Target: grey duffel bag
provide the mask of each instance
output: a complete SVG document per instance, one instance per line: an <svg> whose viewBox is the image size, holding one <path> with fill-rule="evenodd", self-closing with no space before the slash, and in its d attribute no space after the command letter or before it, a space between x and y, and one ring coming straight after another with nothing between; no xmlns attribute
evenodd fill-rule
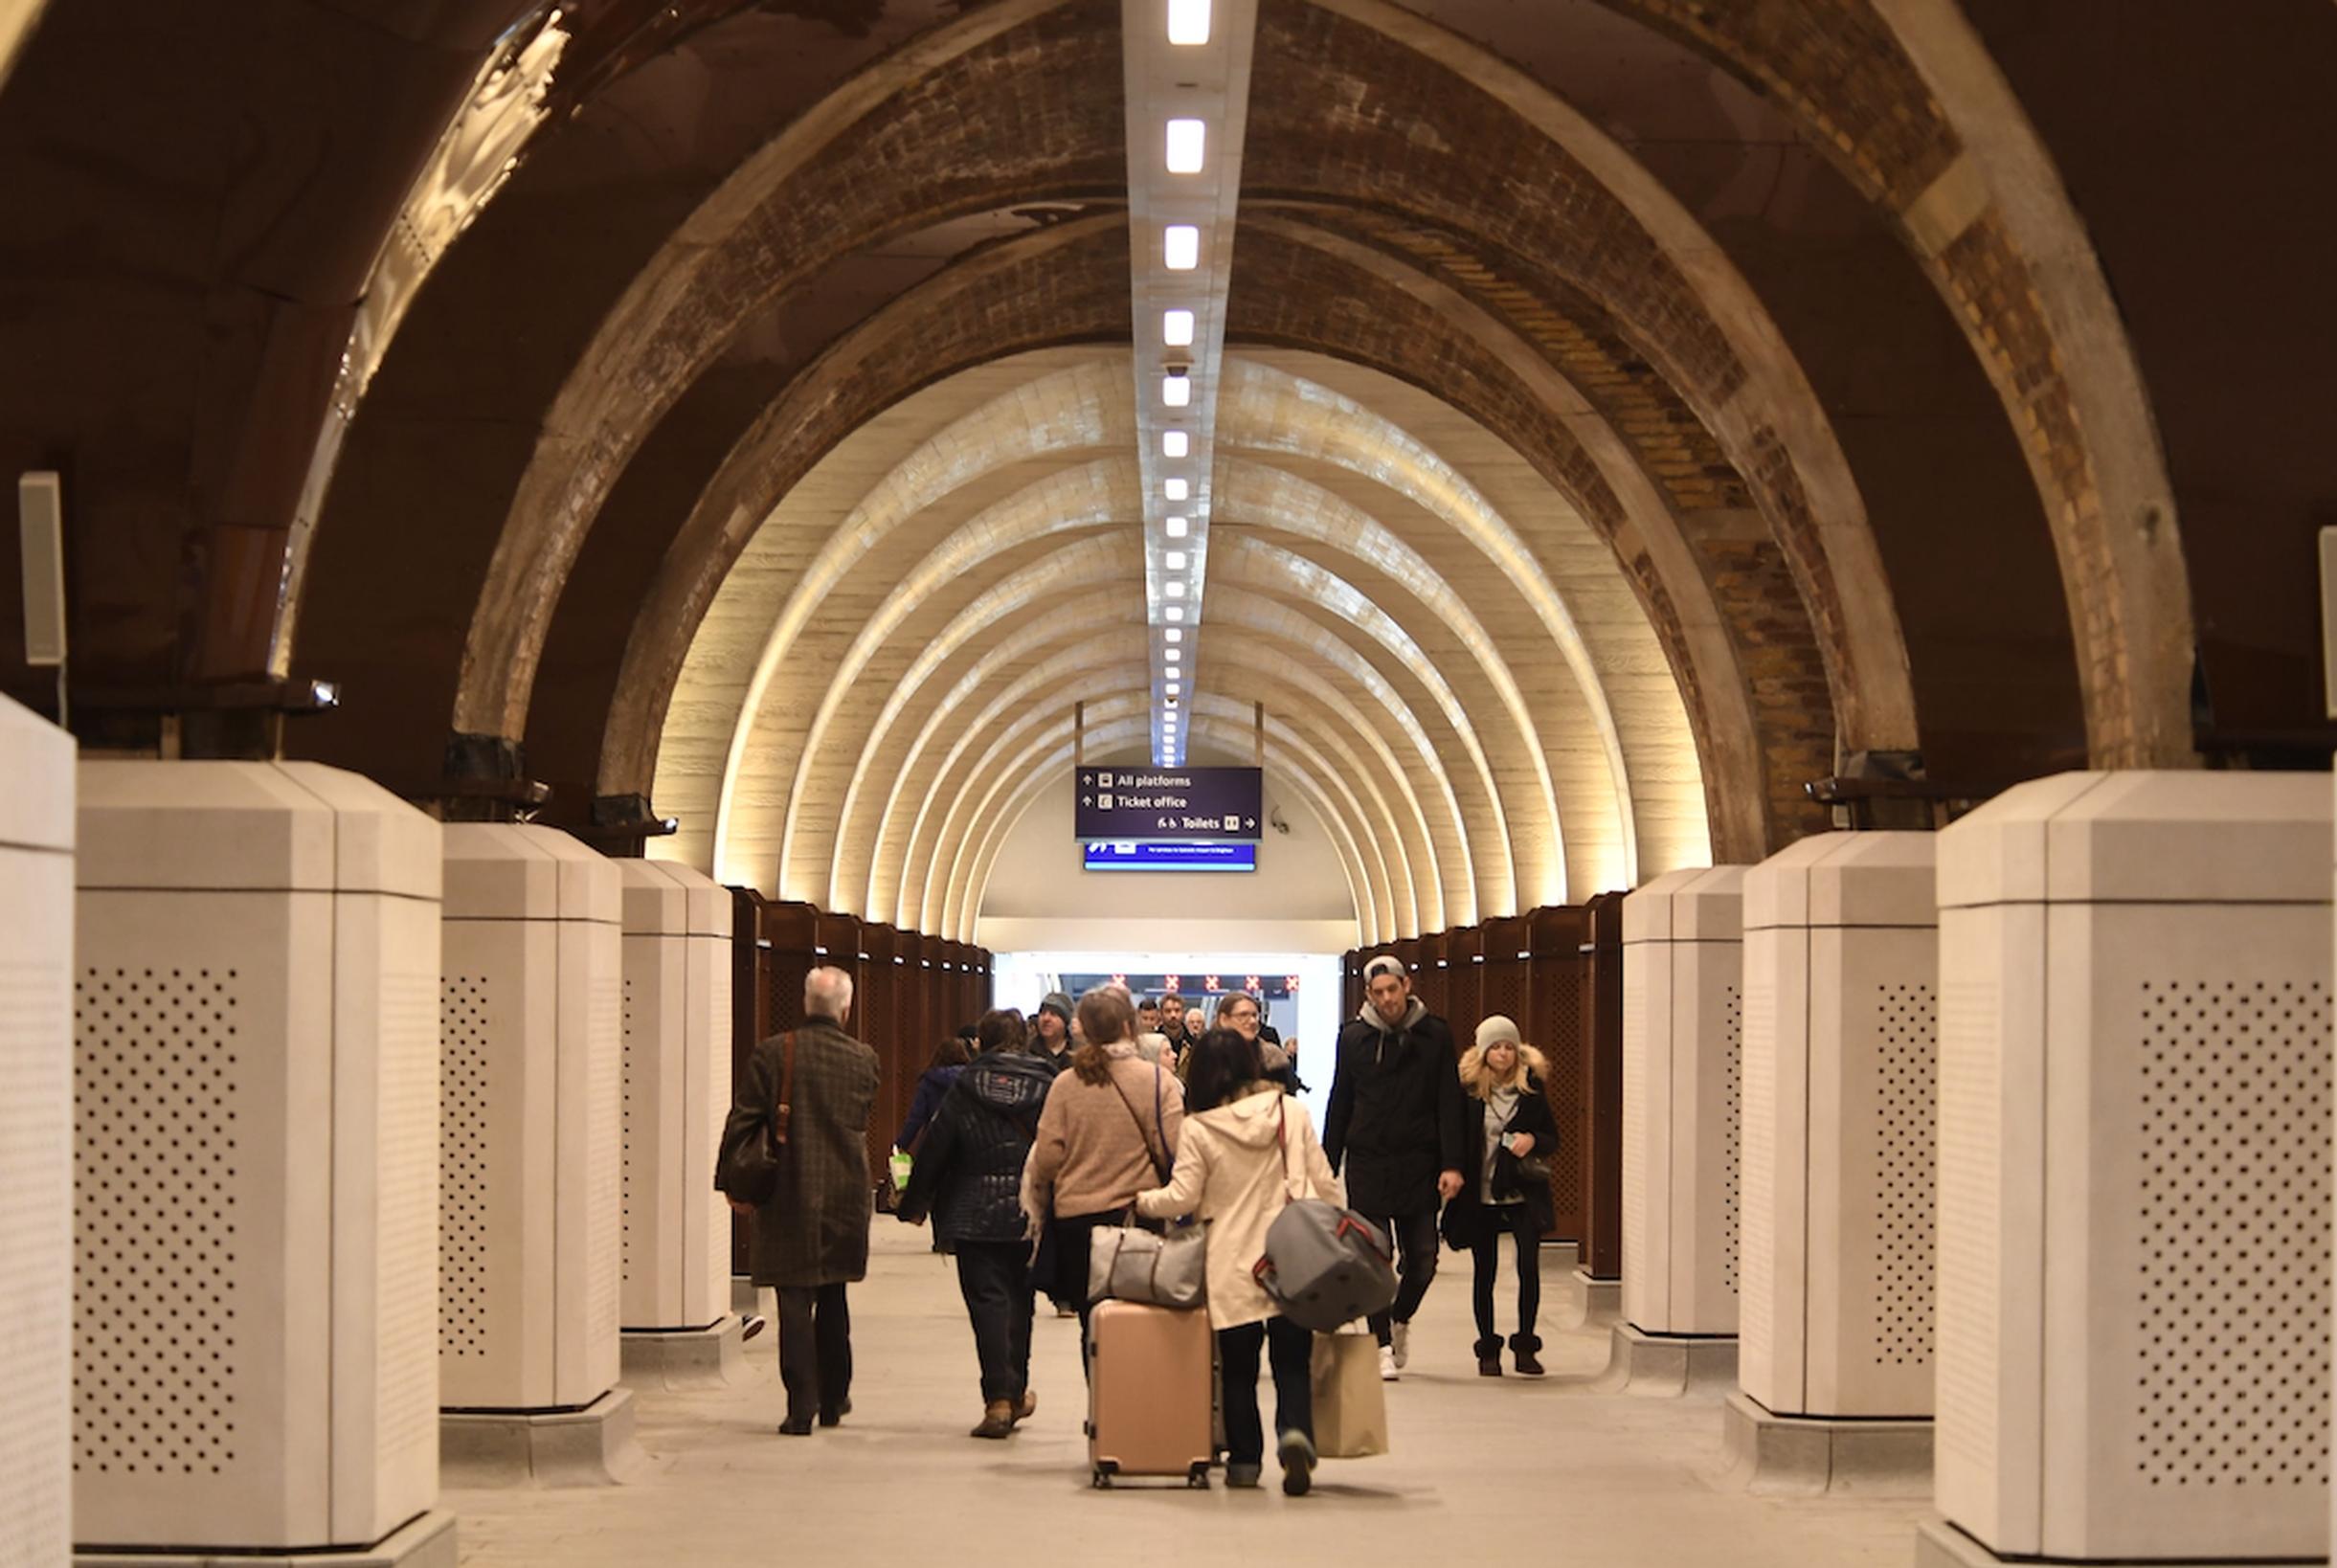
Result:
<svg viewBox="0 0 2337 1568"><path fill-rule="evenodd" d="M1324 1200L1303 1199L1291 1201L1269 1226L1265 1252L1253 1268L1254 1277L1288 1320L1321 1333L1390 1307L1398 1290L1389 1237L1360 1216Z"/></svg>

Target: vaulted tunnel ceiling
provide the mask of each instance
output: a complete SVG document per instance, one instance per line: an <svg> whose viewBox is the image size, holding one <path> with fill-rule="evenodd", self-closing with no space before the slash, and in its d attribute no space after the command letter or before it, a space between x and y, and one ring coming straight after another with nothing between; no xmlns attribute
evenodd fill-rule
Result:
<svg viewBox="0 0 2337 1568"><path fill-rule="evenodd" d="M332 106L264 84L377 71L406 170L326 206L243 190L196 110L174 177L228 213L208 247L146 246L200 280L209 334L157 338L149 374L213 388L212 413L181 432L160 414L87 445L78 612L93 665L116 683L318 675L343 682L348 706L296 728L290 744L427 796L449 775L549 779L555 821L647 810L682 823L650 852L867 918L969 938L1005 837L1071 754L1077 704L1090 755L1144 755L1156 703L1145 614L1120 0L393 6L354 32L334 0L265 0L274 47L188 35L251 87L273 149L332 145ZM2190 405L2157 408L2083 220L2021 101L2052 56L1995 4L1784 0L1719 8L1650 0L1261 0L1213 459L1205 601L1185 704L1195 760L1248 760L1263 706L1268 766L1337 848L1365 940L1469 924L1718 858L1752 860L1825 821L1802 788L1857 751L1920 753L1935 774L1991 782L2072 763L2186 764L2199 671L2269 667L2234 623L2228 580L2191 569L2158 428L2197 449ZM102 39L107 1L57 10L24 47L0 112L0 163L38 195L153 155L53 118ZM28 467L59 444L47 414L11 404L0 436ZM11 285L36 351L46 272L18 247ZM2194 577L2226 596L2195 620Z"/></svg>

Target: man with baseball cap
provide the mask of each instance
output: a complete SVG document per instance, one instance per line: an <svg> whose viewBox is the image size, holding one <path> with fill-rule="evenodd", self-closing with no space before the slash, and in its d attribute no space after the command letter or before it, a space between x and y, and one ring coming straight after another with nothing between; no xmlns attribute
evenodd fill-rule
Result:
<svg viewBox="0 0 2337 1568"><path fill-rule="evenodd" d="M1365 965L1367 1002L1339 1031L1322 1144L1335 1170L1343 1168L1349 1205L1386 1229L1400 1250L1399 1292L1390 1310L1370 1320L1380 1345L1382 1378L1394 1381L1408 1358L1408 1326L1437 1270L1439 1205L1463 1190L1465 1105L1450 1029L1414 996L1403 962L1383 953Z"/></svg>

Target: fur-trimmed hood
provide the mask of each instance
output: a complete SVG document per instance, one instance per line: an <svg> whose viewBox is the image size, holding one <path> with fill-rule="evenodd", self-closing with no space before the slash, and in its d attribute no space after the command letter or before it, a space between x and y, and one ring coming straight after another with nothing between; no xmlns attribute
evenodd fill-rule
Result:
<svg viewBox="0 0 2337 1568"><path fill-rule="evenodd" d="M1463 1087L1468 1094L1480 1100L1490 1099L1494 1086L1489 1079L1484 1061L1486 1050L1483 1046L1472 1046L1460 1056L1458 1071ZM1547 1081L1547 1064L1543 1054L1532 1045L1520 1043L1517 1048L1523 1075L1517 1086L1522 1090L1530 1081Z"/></svg>

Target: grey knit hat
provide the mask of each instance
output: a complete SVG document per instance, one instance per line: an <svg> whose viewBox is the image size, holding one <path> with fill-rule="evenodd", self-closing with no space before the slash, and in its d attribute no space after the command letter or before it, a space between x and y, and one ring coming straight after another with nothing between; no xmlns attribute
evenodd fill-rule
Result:
<svg viewBox="0 0 2337 1568"><path fill-rule="evenodd" d="M1067 993L1054 992L1046 995L1038 1005L1038 1012L1053 1012L1068 1025L1072 1019L1072 1004Z"/></svg>
<svg viewBox="0 0 2337 1568"><path fill-rule="evenodd" d="M1475 1044L1482 1051L1499 1043L1522 1044L1519 1027L1507 1016L1494 1015L1484 1019L1477 1026L1475 1033Z"/></svg>

